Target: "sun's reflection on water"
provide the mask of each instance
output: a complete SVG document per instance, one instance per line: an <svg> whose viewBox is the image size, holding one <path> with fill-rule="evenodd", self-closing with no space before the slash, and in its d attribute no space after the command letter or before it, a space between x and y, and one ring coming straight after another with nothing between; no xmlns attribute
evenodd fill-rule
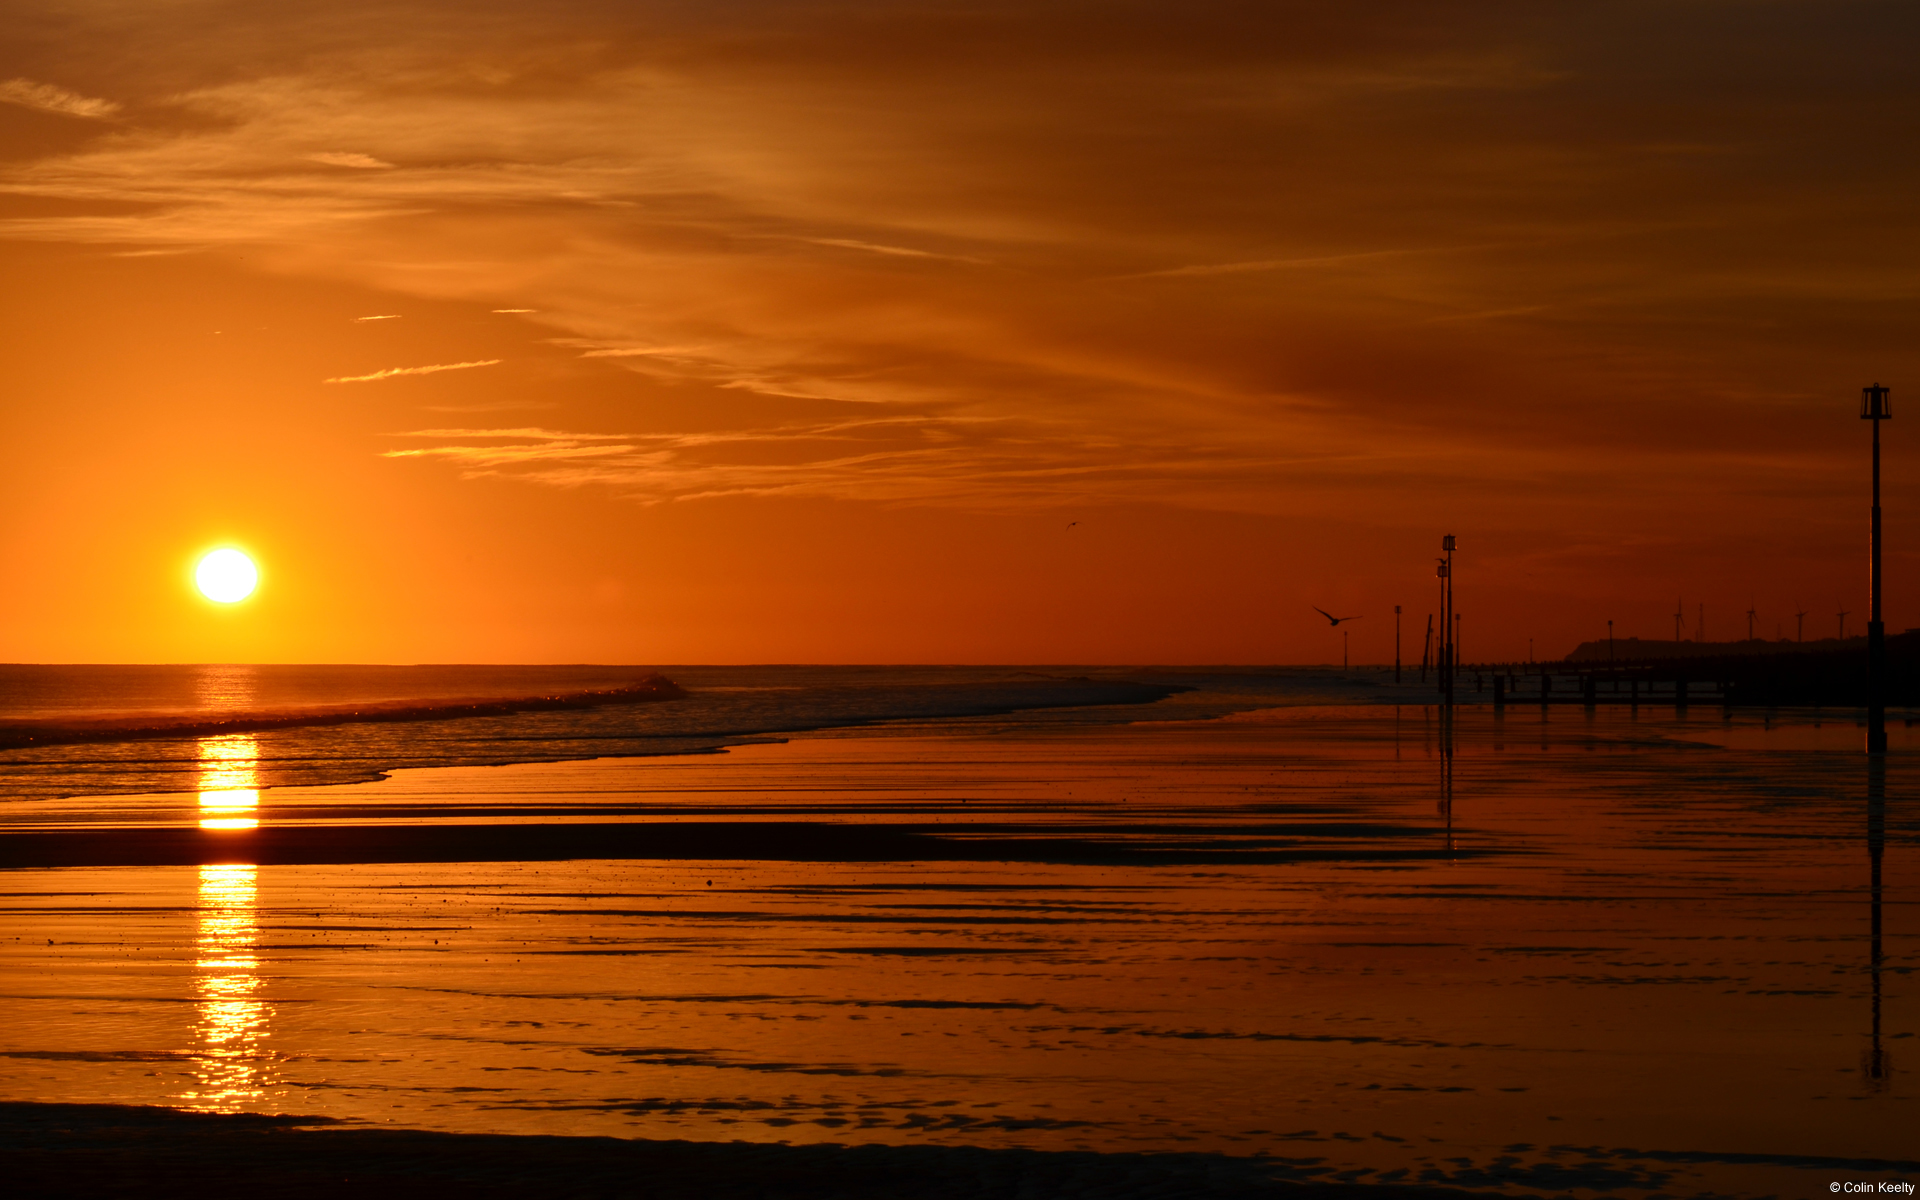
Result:
<svg viewBox="0 0 1920 1200"><path fill-rule="evenodd" d="M249 864L200 866L196 948L195 1087L180 1096L191 1107L220 1111L235 1111L264 1092L264 1042L269 1034L270 1005L256 996L262 986L257 952L256 867Z"/></svg>
<svg viewBox="0 0 1920 1200"><path fill-rule="evenodd" d="M259 689L259 668L246 664L208 664L197 667L194 672L193 683L196 701L201 708L215 710L244 710L254 705Z"/></svg>
<svg viewBox="0 0 1920 1200"><path fill-rule="evenodd" d="M257 770L258 742L252 734L237 733L201 737L197 745L200 770L200 826L205 829L249 829L257 827L259 798Z"/></svg>

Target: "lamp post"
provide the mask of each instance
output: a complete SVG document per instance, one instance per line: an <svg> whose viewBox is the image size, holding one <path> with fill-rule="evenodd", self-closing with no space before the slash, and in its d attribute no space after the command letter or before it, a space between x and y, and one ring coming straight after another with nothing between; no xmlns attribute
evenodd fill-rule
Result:
<svg viewBox="0 0 1920 1200"><path fill-rule="evenodd" d="M1872 421L1871 480L1872 495L1870 575L1871 609L1868 627L1868 723L1866 751L1871 754L1883 754L1887 748L1884 706L1885 661L1884 628L1882 617L1882 526L1880 496L1880 422L1891 417L1888 388L1877 384L1862 388L1861 418Z"/></svg>

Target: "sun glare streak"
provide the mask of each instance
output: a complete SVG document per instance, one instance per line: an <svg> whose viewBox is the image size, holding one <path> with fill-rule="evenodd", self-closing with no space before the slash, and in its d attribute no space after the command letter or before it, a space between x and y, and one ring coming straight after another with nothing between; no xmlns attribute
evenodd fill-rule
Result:
<svg viewBox="0 0 1920 1200"><path fill-rule="evenodd" d="M256 866L244 864L200 866L196 952L195 1085L179 1096L189 1107L214 1111L235 1111L264 1094L266 1084L264 1043L269 1034L270 1005L256 996L262 986L257 953Z"/></svg>
<svg viewBox="0 0 1920 1200"><path fill-rule="evenodd" d="M198 746L200 769L200 828L212 830L252 829L257 827L259 798L257 769L258 743L251 734L226 734L200 738Z"/></svg>

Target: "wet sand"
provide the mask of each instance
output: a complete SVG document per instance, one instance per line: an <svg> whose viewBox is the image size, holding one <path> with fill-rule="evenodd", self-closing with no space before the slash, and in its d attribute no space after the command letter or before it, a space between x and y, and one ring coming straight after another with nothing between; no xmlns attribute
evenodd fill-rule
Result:
<svg viewBox="0 0 1920 1200"><path fill-rule="evenodd" d="M1288 1182L1286 1166L1211 1154L1099 1154L974 1148L708 1143L601 1138L444 1134L420 1131L336 1128L292 1118L190 1113L148 1107L0 1104L0 1145L7 1146L8 1193L20 1197L91 1196L194 1197L241 1190L284 1198L356 1196L409 1197L639 1196L667 1200L870 1200L1088 1196L1175 1200L1459 1200L1470 1193L1450 1189Z"/></svg>
<svg viewBox="0 0 1920 1200"><path fill-rule="evenodd" d="M1891 755L1873 801L1849 728L1777 730L1718 720L1470 716L1449 760L1420 714L1346 711L1096 731L900 730L751 747L722 756L405 773L381 785L266 791L258 815L269 835L576 840L588 858L300 865L235 854L215 865L22 867L5 873L0 1095L16 1100L162 1104L211 1112L290 1113L451 1132L887 1146L910 1151L1213 1155L1277 1180L1585 1194L1802 1195L1838 1178L1915 1176L1916 1095L1900 1067L1912 1040L1914 763ZM86 804L65 801L24 812L5 838L72 836L201 845L191 797ZM857 850L901 838L948 853L860 860ZM731 835L758 843L700 858Z"/></svg>
<svg viewBox="0 0 1920 1200"><path fill-rule="evenodd" d="M1308 845L1287 848L1199 847L1146 843L981 836L956 839L909 827L874 825L825 827L816 823L724 823L415 826L361 825L263 828L243 836L191 829L0 833L0 868L64 866L184 866L244 861L257 865L461 862L523 862L589 859L674 861L733 859L776 862L900 862L1093 863L1148 866L1185 866L1323 861L1413 861L1472 857L1475 851L1381 845L1360 849Z"/></svg>

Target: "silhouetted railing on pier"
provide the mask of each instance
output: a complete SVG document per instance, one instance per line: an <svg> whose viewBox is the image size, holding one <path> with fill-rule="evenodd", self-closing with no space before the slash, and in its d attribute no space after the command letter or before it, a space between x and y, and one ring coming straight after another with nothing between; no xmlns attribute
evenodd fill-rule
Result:
<svg viewBox="0 0 1920 1200"><path fill-rule="evenodd" d="M1602 659L1594 655L1595 643L1587 643L1566 660L1546 663L1462 665L1460 690L1497 704L1629 704L1757 706L1858 706L1867 703L1867 661L1865 639L1851 639L1816 649L1747 648L1755 643L1728 643L1729 653L1713 653L1714 645L1684 644L1687 652L1673 656ZM1888 665L1886 702L1897 705L1920 705L1920 629L1886 638Z"/></svg>
<svg viewBox="0 0 1920 1200"><path fill-rule="evenodd" d="M1692 704L1726 704L1730 693L1724 681L1692 671L1678 672L1651 666L1643 669L1619 668L1606 671L1585 670L1562 664L1533 664L1529 672L1489 669L1477 673L1476 692L1489 693L1494 706L1515 705L1596 704L1665 705L1684 708Z"/></svg>

